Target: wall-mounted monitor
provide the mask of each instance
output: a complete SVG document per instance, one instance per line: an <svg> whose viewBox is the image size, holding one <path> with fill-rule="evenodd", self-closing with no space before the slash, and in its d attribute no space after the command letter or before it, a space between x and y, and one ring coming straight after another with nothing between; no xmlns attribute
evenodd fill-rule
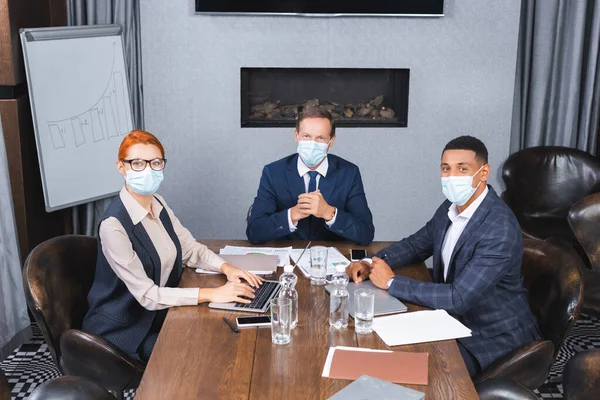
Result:
<svg viewBox="0 0 600 400"><path fill-rule="evenodd" d="M358 1L336 0L213 0L195 0L196 13L201 14L238 15L268 15L315 16L331 17L342 16L414 16L443 17L443 0L370 0Z"/></svg>

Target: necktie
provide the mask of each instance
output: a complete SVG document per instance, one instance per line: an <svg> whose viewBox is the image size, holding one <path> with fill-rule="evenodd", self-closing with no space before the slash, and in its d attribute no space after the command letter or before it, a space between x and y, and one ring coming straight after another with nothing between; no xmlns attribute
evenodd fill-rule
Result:
<svg viewBox="0 0 600 400"><path fill-rule="evenodd" d="M319 173L316 171L308 171L310 178L308 186L308 193L316 191L317 187L316 185L317 181L317 177Z"/></svg>

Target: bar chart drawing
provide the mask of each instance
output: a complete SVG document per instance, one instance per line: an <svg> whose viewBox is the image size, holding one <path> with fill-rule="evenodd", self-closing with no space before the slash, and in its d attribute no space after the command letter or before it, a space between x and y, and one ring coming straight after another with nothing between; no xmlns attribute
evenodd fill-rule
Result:
<svg viewBox="0 0 600 400"><path fill-rule="evenodd" d="M104 92L93 106L81 113L61 120L47 122L52 144L55 150L64 149L72 144L76 147L121 137L131 131L131 121L127 114L129 109L127 102L126 82L121 71L114 71L116 56L115 43L113 43L113 62L107 85Z"/></svg>

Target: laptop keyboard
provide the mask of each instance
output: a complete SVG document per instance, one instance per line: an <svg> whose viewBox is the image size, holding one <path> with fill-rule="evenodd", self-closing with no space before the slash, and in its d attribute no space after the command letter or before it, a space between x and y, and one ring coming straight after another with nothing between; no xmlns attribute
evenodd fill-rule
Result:
<svg viewBox="0 0 600 400"><path fill-rule="evenodd" d="M235 308L256 309L262 309L267 303L271 299L271 295L275 292L280 289L280 283L275 281L264 281L262 285L255 291L255 299L249 299L252 303L247 304L236 302L235 304Z"/></svg>

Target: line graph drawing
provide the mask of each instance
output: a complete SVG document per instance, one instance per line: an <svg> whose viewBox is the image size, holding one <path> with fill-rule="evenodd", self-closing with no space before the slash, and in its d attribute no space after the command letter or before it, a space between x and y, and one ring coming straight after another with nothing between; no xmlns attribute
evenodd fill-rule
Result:
<svg viewBox="0 0 600 400"><path fill-rule="evenodd" d="M52 143L55 150L63 149L72 144L78 147L91 143L95 143L113 138L117 138L125 135L132 130L130 119L127 115L127 107L126 82L121 71L115 71L116 55L116 43L113 41L113 60L111 70L105 90L96 103L86 111L58 121L47 121Z"/></svg>

